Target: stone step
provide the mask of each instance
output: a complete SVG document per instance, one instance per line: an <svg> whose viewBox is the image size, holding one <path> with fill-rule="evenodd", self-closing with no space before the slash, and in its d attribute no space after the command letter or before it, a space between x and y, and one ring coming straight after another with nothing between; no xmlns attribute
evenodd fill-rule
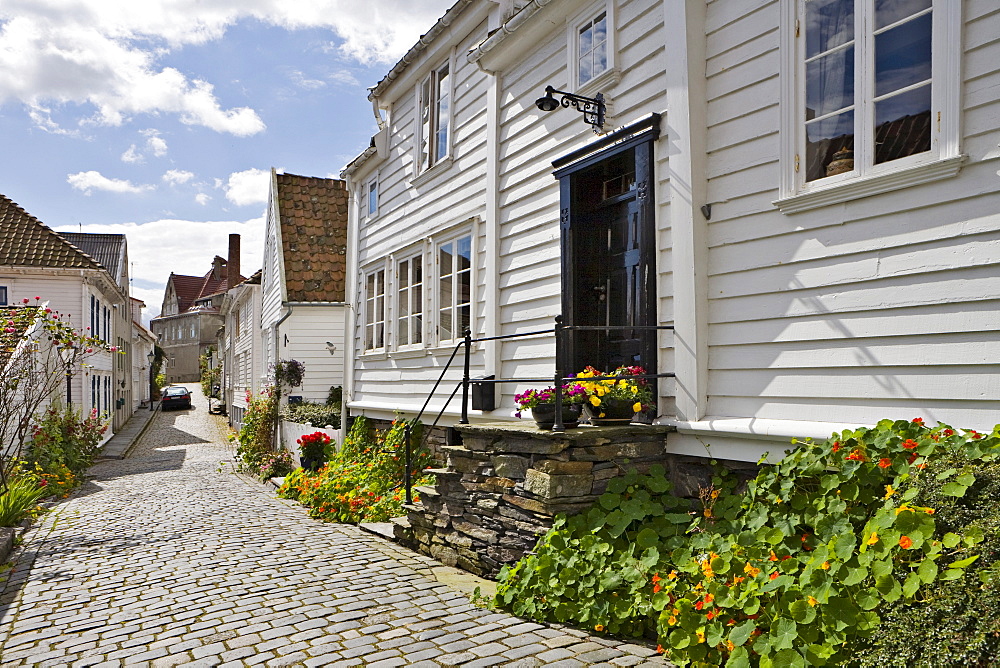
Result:
<svg viewBox="0 0 1000 668"><path fill-rule="evenodd" d="M429 498L433 498L440 497L440 494L435 488L427 486L418 486L413 488L413 491L418 494Z"/></svg>
<svg viewBox="0 0 1000 668"><path fill-rule="evenodd" d="M408 512L422 513L426 510L420 502L408 504L404 503L401 507Z"/></svg>
<svg viewBox="0 0 1000 668"><path fill-rule="evenodd" d="M397 527L405 529L410 529L411 525L407 517L403 516L401 517L396 517L390 518L390 523Z"/></svg>

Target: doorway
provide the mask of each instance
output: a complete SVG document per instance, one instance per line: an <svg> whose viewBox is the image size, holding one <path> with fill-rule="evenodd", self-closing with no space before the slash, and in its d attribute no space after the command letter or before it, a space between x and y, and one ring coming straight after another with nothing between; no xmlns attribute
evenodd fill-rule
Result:
<svg viewBox="0 0 1000 668"><path fill-rule="evenodd" d="M654 330L631 329L656 324L655 255L655 230L652 200L650 196L652 143L650 139L615 146L559 172L563 216L561 234L562 258L562 295L564 323L568 325L610 327L607 331L573 331L561 355L561 368L574 373L589 365L608 373L620 366L641 366L651 373L656 373L656 336Z"/></svg>

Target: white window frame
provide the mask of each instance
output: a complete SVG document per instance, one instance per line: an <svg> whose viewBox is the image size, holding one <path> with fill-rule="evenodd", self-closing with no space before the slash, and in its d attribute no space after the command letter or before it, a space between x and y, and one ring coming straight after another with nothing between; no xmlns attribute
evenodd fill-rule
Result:
<svg viewBox="0 0 1000 668"><path fill-rule="evenodd" d="M592 95L598 92L607 92L607 88L620 82L621 75L617 60L617 22L616 9L614 0L600 0L567 20L567 46L569 81L569 90L582 95ZM579 81L580 40L579 36L581 28L598 17L601 13L605 13L607 24L607 69L583 83Z"/></svg>
<svg viewBox="0 0 1000 668"><path fill-rule="evenodd" d="M387 330L388 300L389 296L385 280L389 272L384 261L370 267L363 272L362 294L364 295L364 306L361 336L361 349L365 354L380 353L386 351L389 334ZM369 276L381 274L381 284L376 283L375 295L379 295L378 288L381 287L381 296L382 302L380 314L376 313L377 303L377 297L369 293ZM381 345L375 345L369 346L369 328L373 328L371 340L375 344L375 334L378 325L382 325L382 336Z"/></svg>
<svg viewBox="0 0 1000 668"><path fill-rule="evenodd" d="M454 102L455 84L455 59L451 57L440 63L416 84L416 151L414 163L416 175L432 171L437 166L450 164L453 156L453 134L455 110ZM438 93L440 86L439 81L440 73L447 68L446 94L449 105L446 125L445 150L443 155L437 155L438 135L440 128L440 101ZM426 125L423 119L423 111L426 105L429 116ZM427 160L422 154L427 141Z"/></svg>
<svg viewBox="0 0 1000 668"><path fill-rule="evenodd" d="M868 164L874 153L866 134L873 131L874 121L873 91L864 87L873 81L874 51L870 41L873 33L866 27L874 15L874 0L860 0L856 14L860 48L856 47L855 89L861 91L855 114L855 167L853 171L809 182L805 182L805 33L804 24L805 0L782 0L780 167L781 175L779 198L772 203L784 213L793 213L891 191L956 175L966 157L960 153L961 77L961 3L950 0L932 0L932 134L930 151L877 165Z"/></svg>
<svg viewBox="0 0 1000 668"><path fill-rule="evenodd" d="M366 218L372 219L377 217L379 211L380 185L378 171L374 176L366 182L365 189L365 204ZM374 204L372 197L374 187Z"/></svg>
<svg viewBox="0 0 1000 668"><path fill-rule="evenodd" d="M427 332L428 276L425 250L422 248L397 255L393 262L393 277L394 287L392 301L392 341L394 350L402 351L423 350L427 345ZM409 269L415 265L420 267L421 276L420 285L420 298L414 302L413 295L412 268L405 288L401 287L400 268L405 263ZM420 335L420 342L413 342L414 329L413 324L419 315L419 325L416 329ZM407 344L402 344L401 328L406 317L407 335ZM409 308L407 316L402 315L401 305L404 294L407 299ZM414 310L419 307L419 312Z"/></svg>
<svg viewBox="0 0 1000 668"><path fill-rule="evenodd" d="M441 303L441 290L442 270L440 260L441 247L451 243L457 244L460 239L468 238L470 247L469 274L469 319L468 328L475 332L475 315L474 310L476 282L476 247L474 229L466 228L435 241L432 245L433 261L433 313L432 322L435 340L439 346L455 343L463 339L463 333L457 330L457 314L462 303L457 300L458 292L457 287L454 283L458 272L451 272L453 283L451 302L447 305ZM452 316L452 337L444 338L441 333L441 313L446 308L451 309ZM452 257L458 257L456 252Z"/></svg>

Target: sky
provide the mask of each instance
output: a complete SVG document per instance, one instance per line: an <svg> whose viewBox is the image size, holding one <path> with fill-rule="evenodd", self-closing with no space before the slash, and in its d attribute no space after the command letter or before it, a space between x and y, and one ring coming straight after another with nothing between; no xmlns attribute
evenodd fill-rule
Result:
<svg viewBox="0 0 1000 668"><path fill-rule="evenodd" d="M339 171L367 146L377 127L367 92L448 8L454 0L0 0L0 192L55 230L127 234L133 295L147 302L146 318L158 315L168 274L204 275L216 254L226 256L228 233L241 233L241 273L247 277L261 265L269 169L302 175L339 178Z"/></svg>

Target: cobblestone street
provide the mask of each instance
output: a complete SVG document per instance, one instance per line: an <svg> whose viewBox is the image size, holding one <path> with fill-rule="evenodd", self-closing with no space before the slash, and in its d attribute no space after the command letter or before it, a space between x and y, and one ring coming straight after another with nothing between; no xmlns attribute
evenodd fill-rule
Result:
<svg viewBox="0 0 1000 668"><path fill-rule="evenodd" d="M474 606L463 594L428 576L436 563L351 526L326 524L310 519L297 505L276 498L271 489L233 474L221 422L209 415L196 383L191 383L195 409L159 414L128 459L98 463L84 487L54 508L27 534L0 597L0 654L3 666L178 666L399 666L596 666L667 665L648 648L534 623Z"/></svg>

